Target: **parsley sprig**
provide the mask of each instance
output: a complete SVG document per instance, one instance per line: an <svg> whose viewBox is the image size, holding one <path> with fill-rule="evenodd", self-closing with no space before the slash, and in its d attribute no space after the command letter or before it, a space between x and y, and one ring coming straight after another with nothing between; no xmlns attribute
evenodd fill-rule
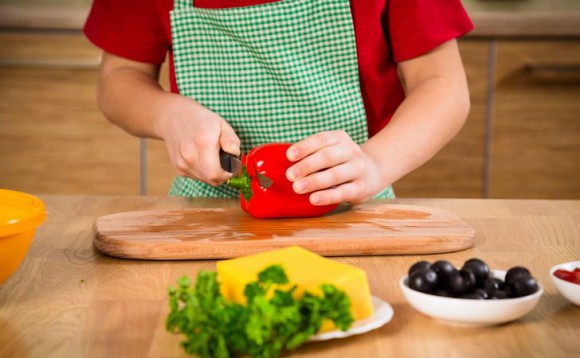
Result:
<svg viewBox="0 0 580 358"><path fill-rule="evenodd" d="M187 353L204 357L232 357L244 354L249 356L263 358L280 356L283 351L297 348L318 332L324 320L329 319L341 330L346 331L353 323L350 300L346 293L329 284L321 284L322 295L316 295L306 291L299 299L294 297L296 284L284 290L278 285L287 285L289 281L284 269L279 265L272 265L258 274L257 280L246 285L244 292L248 304L244 305L226 300L220 293L216 271L199 271L194 287L188 276L179 278L177 287L169 287L169 298L170 312L166 321L166 327L168 331L185 335L185 339L181 344Z"/></svg>

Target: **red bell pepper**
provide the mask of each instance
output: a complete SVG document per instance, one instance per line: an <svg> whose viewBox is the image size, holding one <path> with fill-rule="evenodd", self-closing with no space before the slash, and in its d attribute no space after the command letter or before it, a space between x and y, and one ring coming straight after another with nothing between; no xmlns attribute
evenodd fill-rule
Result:
<svg viewBox="0 0 580 358"><path fill-rule="evenodd" d="M229 180L229 185L240 190L240 200L241 208L253 217L260 218L305 217L311 217L320 216L335 209L338 205L313 206L309 201L310 194L296 194L292 188L292 183L286 177L286 171L293 163L287 159L286 152L291 143L270 143L255 147L242 157L242 171L240 175ZM261 186L258 179L258 173L271 179L273 183L267 188Z"/></svg>
<svg viewBox="0 0 580 358"><path fill-rule="evenodd" d="M568 271L561 269L557 270L552 274L557 277L566 281L576 284L580 284L580 268L576 268L573 270Z"/></svg>

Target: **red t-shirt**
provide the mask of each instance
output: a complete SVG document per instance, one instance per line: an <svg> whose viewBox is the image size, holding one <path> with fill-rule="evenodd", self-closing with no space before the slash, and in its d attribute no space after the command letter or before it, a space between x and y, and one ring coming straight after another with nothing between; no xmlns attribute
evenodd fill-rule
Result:
<svg viewBox="0 0 580 358"><path fill-rule="evenodd" d="M462 36L474 28L459 0L350 0L354 26L360 78L360 87L366 112L370 137L381 130L388 122L404 98L404 92L398 76L397 63L422 55L449 40ZM178 93L174 72L171 45L170 14L174 0L95 0L83 31L88 39L106 52L136 61L159 64L163 63L169 51L171 91ZM247 6L274 1L270 0L195 0L195 7L217 8Z"/></svg>

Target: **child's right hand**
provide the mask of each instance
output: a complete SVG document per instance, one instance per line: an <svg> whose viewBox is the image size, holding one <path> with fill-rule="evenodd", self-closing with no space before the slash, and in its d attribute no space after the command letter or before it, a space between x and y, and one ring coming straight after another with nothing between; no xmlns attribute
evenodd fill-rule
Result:
<svg viewBox="0 0 580 358"><path fill-rule="evenodd" d="M159 122L160 130L172 163L179 175L198 180L214 186L221 184L230 178L232 174L227 172L220 167L219 152L220 148L229 153L236 155L240 154L240 141L233 129L222 117L190 99L179 96L171 96L167 101L167 111L164 118Z"/></svg>

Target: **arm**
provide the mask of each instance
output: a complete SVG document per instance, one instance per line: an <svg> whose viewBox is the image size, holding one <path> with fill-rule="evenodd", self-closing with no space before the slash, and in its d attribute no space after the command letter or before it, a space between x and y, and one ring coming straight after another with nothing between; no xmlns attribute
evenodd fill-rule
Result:
<svg viewBox="0 0 580 358"><path fill-rule="evenodd" d="M98 101L100 109L109 120L133 135L160 139L164 140L171 160L178 174L216 185L228 179L230 174L221 169L218 155L220 147L233 154L239 155L239 139L224 119L189 98L164 91L158 84L159 65L138 62L104 53L101 65L98 90Z"/></svg>
<svg viewBox="0 0 580 358"><path fill-rule="evenodd" d="M298 162L287 171L288 180L294 181L295 192L314 192L310 199L313 204L322 205L347 201L355 203L369 199L386 186L395 182L430 159L449 141L456 135L463 125L469 111L469 93L464 71L456 41L452 39L425 55L404 62L400 65L407 87L407 96L396 112L388 125L362 145L358 146L344 133L322 132L307 138L288 149L288 159Z"/></svg>

